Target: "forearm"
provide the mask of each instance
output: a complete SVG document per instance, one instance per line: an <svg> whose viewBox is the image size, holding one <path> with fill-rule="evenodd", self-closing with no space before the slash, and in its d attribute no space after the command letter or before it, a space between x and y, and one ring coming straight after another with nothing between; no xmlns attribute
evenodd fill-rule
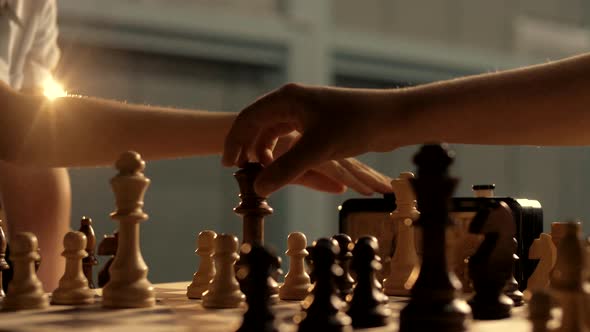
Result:
<svg viewBox="0 0 590 332"><path fill-rule="evenodd" d="M521 69L469 77L394 91L388 101L392 107L402 107L399 111L385 112L378 122L388 124L389 128L382 128L384 140L388 148L434 141L444 141L452 143L513 145L590 145L590 54L555 62Z"/></svg>
<svg viewBox="0 0 590 332"><path fill-rule="evenodd" d="M8 129L9 133L4 136L12 140L8 145L5 159L22 164L56 167L97 166L111 164L119 154L127 150L137 150L145 159L158 159L221 153L224 138L235 116L231 113L221 113L198 111L179 110L167 108L136 105L85 97L64 97L49 101L44 98L20 95L11 105L15 108L18 115Z"/></svg>

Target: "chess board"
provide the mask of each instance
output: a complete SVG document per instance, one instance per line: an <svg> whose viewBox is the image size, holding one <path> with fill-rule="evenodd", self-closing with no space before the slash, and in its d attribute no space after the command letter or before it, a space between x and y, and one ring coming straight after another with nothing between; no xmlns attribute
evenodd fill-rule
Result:
<svg viewBox="0 0 590 332"><path fill-rule="evenodd" d="M157 305L152 308L130 309L103 309L100 304L100 290L97 290L97 304L77 307L71 306L53 305L46 309L14 312L0 312L0 331L22 332L37 331L70 331L74 332L105 331L145 332L158 331L203 331L228 332L235 331L240 325L245 307L233 309L204 309L201 304L201 300L190 300L186 298L186 287L189 282L155 284L157 296ZM512 331L510 332L530 331L531 326L526 317L526 307L513 308L511 319L491 321L471 321L469 330L479 332ZM279 331L296 331L297 327L291 319L300 311L299 302L287 302L281 301L274 305ZM390 297L389 305L393 311L392 322L389 327L358 330L376 332L397 330L399 312L405 304L406 299L402 298Z"/></svg>

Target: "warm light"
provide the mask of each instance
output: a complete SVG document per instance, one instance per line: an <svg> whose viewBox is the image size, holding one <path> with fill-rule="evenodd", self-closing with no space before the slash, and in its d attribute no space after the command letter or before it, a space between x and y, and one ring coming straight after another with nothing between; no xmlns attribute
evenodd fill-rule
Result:
<svg viewBox="0 0 590 332"><path fill-rule="evenodd" d="M44 96L51 100L55 99L59 97L63 97L67 95L67 93L64 89L62 85L56 81L51 77L50 76L43 84L43 92Z"/></svg>

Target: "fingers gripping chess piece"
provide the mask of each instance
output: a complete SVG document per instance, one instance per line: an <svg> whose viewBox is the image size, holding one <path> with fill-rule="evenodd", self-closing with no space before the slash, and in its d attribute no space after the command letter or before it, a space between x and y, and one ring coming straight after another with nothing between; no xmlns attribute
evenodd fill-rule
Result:
<svg viewBox="0 0 590 332"><path fill-rule="evenodd" d="M510 312L514 302L502 292L512 273L514 248L513 239L516 229L510 208L504 202L492 201L489 207L477 213L470 225L469 230L471 234L484 234L484 239L477 251L469 260L469 274L472 281L475 294L469 302L475 319L500 319L510 317Z"/></svg>
<svg viewBox="0 0 590 332"><path fill-rule="evenodd" d="M304 261L305 257L310 253L306 250L307 244L307 240L305 235L299 232L295 232L288 235L288 249L285 254L290 257L290 264L288 273L285 276L284 284L280 287L279 294L280 299L287 300L303 300L308 295L311 284L309 276L305 270Z"/></svg>
<svg viewBox="0 0 590 332"><path fill-rule="evenodd" d="M39 309L45 308L49 305L48 296L44 291L41 283L37 277L35 270L35 262L40 259L38 251L38 242L36 236L31 233L26 232L19 233L11 240L11 259L13 264L14 272L13 278L8 287L8 291L3 303L3 310L10 310Z"/></svg>
<svg viewBox="0 0 590 332"><path fill-rule="evenodd" d="M139 239L139 223L148 219L148 215L143 212L143 198L150 181L143 173L146 164L138 153L130 151L123 154L115 164L119 172L110 182L116 199L117 209L110 217L119 221L118 247L117 252L109 271L110 279L103 289L103 307L126 308L150 307L155 305L155 293L152 285L147 278L148 268L141 254Z"/></svg>
<svg viewBox="0 0 590 332"><path fill-rule="evenodd" d="M454 273L448 269L446 254L446 228L451 225L449 213L450 200L458 181L454 178L449 176L448 169L453 160L452 153L445 145L424 145L413 159L417 167L416 178L410 180L417 199L417 204L421 214L415 225L421 228L421 241L422 265L417 279L411 291L411 298L408 304L400 311L400 332L419 331L438 331L442 332L466 330L466 320L470 312L469 306L457 296L461 285Z"/></svg>
<svg viewBox="0 0 590 332"><path fill-rule="evenodd" d="M243 220L243 243L253 243L264 244L264 217L273 213L273 209L268 204L265 197L259 196L254 189L254 183L256 178L263 168L262 164L258 163L247 163L244 167L235 173L234 176L239 184L241 201L238 206L233 209L235 213L242 216Z"/></svg>
<svg viewBox="0 0 590 332"><path fill-rule="evenodd" d="M4 271L10 268L5 258L6 255L7 243L6 237L4 231L2 227L2 222L0 219L0 299L4 297L5 293L3 289L3 271Z"/></svg>
<svg viewBox="0 0 590 332"><path fill-rule="evenodd" d="M84 274L88 280L88 284L90 288L95 288L93 277L93 267L99 263L95 255L96 239L95 233L92 224L92 220L84 216L81 220L81 225L79 231L83 233L87 237L86 251L88 256L83 259L83 268Z"/></svg>
<svg viewBox="0 0 590 332"><path fill-rule="evenodd" d="M396 198L396 208L391 214L391 221L396 224L398 231L397 239L394 254L391 260L390 274L384 281L384 291L386 295L401 296L408 296L412 285L408 281L412 272L419 263L415 247L413 222L419 218L419 213L416 207L416 202L414 193L409 180L414 178L414 174L410 172L405 172L400 174L399 178L394 179L391 184Z"/></svg>
<svg viewBox="0 0 590 332"><path fill-rule="evenodd" d="M584 277L583 272L585 261L585 250L582 245L579 230L579 226L572 222L564 226L564 235L560 240L557 249L557 258L555 266L550 275L550 287L551 293L556 299L557 305L561 307L562 311L561 323L558 331L569 332L586 332L590 330L585 320L587 320L588 304L587 300L590 295L584 286Z"/></svg>
<svg viewBox="0 0 590 332"><path fill-rule="evenodd" d="M197 248L194 252L200 256L200 262L198 270L193 276L192 283L187 288L187 297L191 299L198 299L202 298L202 294L207 290L210 282L214 277L216 272L214 263L212 258L214 253L215 243L215 239L217 235L214 231L206 230L207 231L200 232L197 238Z"/></svg>
<svg viewBox="0 0 590 332"><path fill-rule="evenodd" d="M60 279L58 288L53 292L51 300L52 304L79 305L86 304L90 304L94 302L94 291L89 288L87 280L83 272L83 258L88 256L86 249L87 243L86 236L80 232L68 232L64 238L64 251L62 254L66 259L66 263L65 272L62 278Z"/></svg>
<svg viewBox="0 0 590 332"><path fill-rule="evenodd" d="M202 305L206 308L236 308L243 302L245 297L241 290L235 275L234 269L234 265L239 257L237 252L238 248L238 240L235 236L227 234L219 234L215 240L215 248L214 259L216 272L215 276L209 285L208 290L202 294Z"/></svg>

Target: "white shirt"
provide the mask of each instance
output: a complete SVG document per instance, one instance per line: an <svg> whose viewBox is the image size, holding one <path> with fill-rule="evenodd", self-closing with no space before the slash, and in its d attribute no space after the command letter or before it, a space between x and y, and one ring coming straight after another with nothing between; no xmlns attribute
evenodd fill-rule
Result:
<svg viewBox="0 0 590 332"><path fill-rule="evenodd" d="M51 72L57 64L60 54L57 44L57 38L58 32L56 18L56 5L55 0L0 0L0 9L6 2L13 10L22 26L15 22L5 10L0 10L0 79L15 89L39 88L44 81L51 76Z"/></svg>

